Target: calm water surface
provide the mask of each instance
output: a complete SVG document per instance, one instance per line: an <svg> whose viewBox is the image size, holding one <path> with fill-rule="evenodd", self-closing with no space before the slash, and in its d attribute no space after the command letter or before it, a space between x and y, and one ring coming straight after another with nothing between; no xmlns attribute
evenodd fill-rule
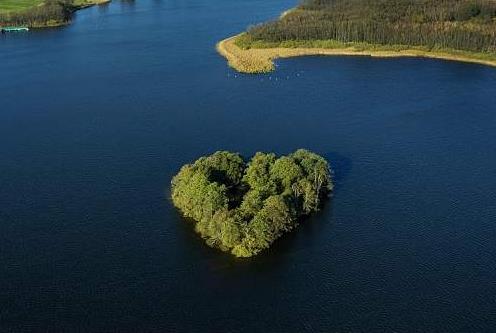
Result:
<svg viewBox="0 0 496 333"><path fill-rule="evenodd" d="M141 0L134 2L115 1L111 5L78 12L74 25L61 29L0 37L0 332L495 332L496 320L496 69L470 64L419 59L305 58L279 61L277 73L250 77L234 73L214 50L215 41L243 30L246 26L272 18L295 4L295 0ZM169 203L168 182L182 164L219 149L236 150L248 156L259 150L287 153L304 146L323 155L333 162L337 186L334 199L325 209L258 258L240 261L206 246Z"/></svg>

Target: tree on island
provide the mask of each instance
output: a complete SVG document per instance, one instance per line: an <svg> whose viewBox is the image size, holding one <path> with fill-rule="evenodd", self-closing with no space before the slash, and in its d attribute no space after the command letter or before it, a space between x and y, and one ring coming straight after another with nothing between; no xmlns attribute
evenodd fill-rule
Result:
<svg viewBox="0 0 496 333"><path fill-rule="evenodd" d="M182 211L185 216L195 220L195 229L206 241L208 245L227 251L238 257L249 257L257 254L268 247L284 233L294 229L302 217L318 211L323 201L333 189L330 167L327 161L319 155L306 150L301 149L289 155L277 158L275 154L257 152L247 164L239 154L225 151L220 151L206 157L202 157L192 164L184 165L172 181L172 198L174 205Z"/></svg>

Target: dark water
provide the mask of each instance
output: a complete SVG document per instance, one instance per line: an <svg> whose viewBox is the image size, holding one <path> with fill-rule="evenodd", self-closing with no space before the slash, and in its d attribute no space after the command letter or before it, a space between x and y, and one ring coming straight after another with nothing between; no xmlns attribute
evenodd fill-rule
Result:
<svg viewBox="0 0 496 333"><path fill-rule="evenodd" d="M296 4L294 0L218 0L164 1L141 0L134 2L120 2L79 12L73 25L63 29L0 37L0 332L494 332L496 328L496 69L475 65L422 59L304 58L280 61L278 71L266 76L243 76L232 72L214 50L215 41L243 30L247 25L265 20ZM238 260L205 246L167 200L169 180L182 164L221 148L250 155L259 150L286 153L303 146L332 160L338 187L332 203L265 254L250 260Z"/></svg>

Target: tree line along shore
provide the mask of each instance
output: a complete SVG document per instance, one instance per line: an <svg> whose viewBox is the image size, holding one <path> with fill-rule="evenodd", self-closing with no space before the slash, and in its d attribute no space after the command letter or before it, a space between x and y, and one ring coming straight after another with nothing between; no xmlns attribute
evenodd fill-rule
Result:
<svg viewBox="0 0 496 333"><path fill-rule="evenodd" d="M0 27L14 26L23 26L35 28L60 26L68 24L71 21L73 13L78 10L91 6L110 2L112 0L18 0L5 0L0 5Z"/></svg>
<svg viewBox="0 0 496 333"><path fill-rule="evenodd" d="M220 42L217 46L218 51L228 59L230 65L239 71L249 73L267 72L274 69L273 60L277 58L307 55L362 55L382 57L408 56L437 58L478 63L488 65L496 66L496 2L492 0L305 0L296 8L286 12L276 20L250 27L246 32Z"/></svg>

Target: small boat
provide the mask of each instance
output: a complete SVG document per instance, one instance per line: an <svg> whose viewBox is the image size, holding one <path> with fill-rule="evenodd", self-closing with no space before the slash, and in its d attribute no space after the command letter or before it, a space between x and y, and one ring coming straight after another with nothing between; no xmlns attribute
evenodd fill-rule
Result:
<svg viewBox="0 0 496 333"><path fill-rule="evenodd" d="M19 26L21 27L5 27L1 28L1 32L3 33L12 32L24 32L29 31L29 28L24 26Z"/></svg>

